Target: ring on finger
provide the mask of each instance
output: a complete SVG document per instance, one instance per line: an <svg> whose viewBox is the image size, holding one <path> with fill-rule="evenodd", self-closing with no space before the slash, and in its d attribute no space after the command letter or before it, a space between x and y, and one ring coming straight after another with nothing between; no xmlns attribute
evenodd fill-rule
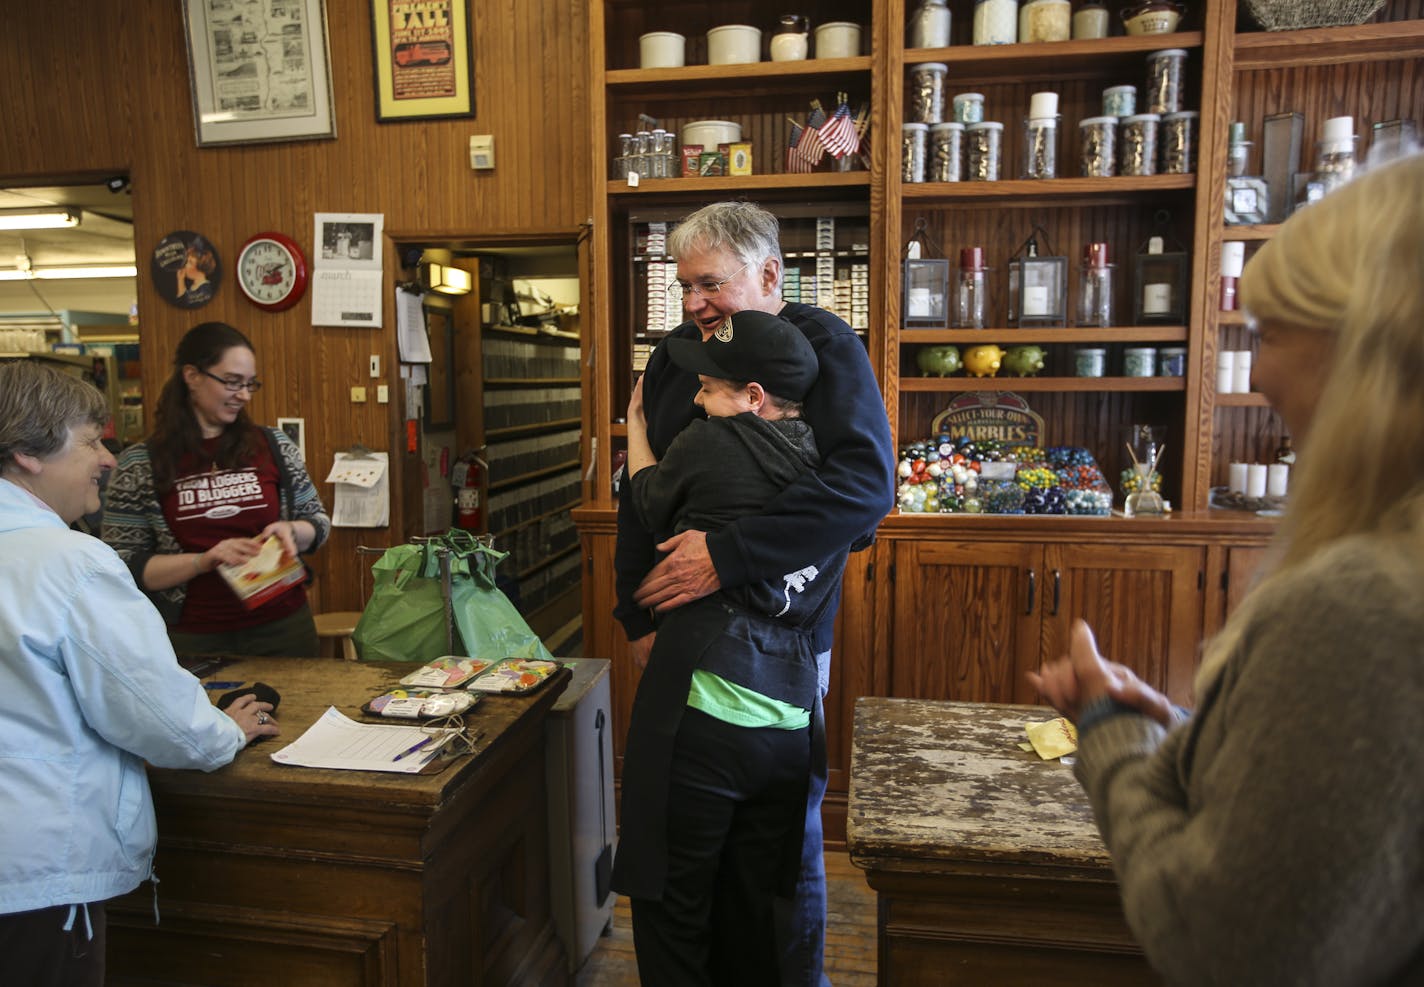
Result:
<svg viewBox="0 0 1424 987"><path fill-rule="evenodd" d="M257 717L257 721L259 725L265 725L268 721L268 717L266 713L259 711Z"/></svg>

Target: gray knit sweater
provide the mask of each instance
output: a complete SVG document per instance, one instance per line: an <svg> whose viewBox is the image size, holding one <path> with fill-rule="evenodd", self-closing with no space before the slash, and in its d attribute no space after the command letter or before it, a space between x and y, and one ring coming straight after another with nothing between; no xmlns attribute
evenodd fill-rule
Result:
<svg viewBox="0 0 1424 987"><path fill-rule="evenodd" d="M1200 686L1195 716L1168 734L1139 714L1114 715L1084 732L1076 767L1115 865L1127 918L1150 960L1170 984L1287 987L1424 984L1424 647L1424 561L1381 539L1345 539L1294 572L1262 585L1245 632L1210 682Z"/></svg>

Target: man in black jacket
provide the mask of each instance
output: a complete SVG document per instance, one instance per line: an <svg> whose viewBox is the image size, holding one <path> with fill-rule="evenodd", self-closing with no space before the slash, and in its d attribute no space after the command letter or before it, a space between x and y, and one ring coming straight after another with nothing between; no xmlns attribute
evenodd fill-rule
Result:
<svg viewBox="0 0 1424 987"><path fill-rule="evenodd" d="M670 363L666 346L672 339L709 339L730 315L747 309L774 314L798 327L818 354L819 377L804 401L804 417L814 431L822 465L791 482L757 514L740 517L713 533L689 528L661 542L642 525L628 496L620 501L618 545L615 560L619 601L614 613L626 630L636 662L644 666L656 640L654 614L685 605L723 588L780 578L808 559L828 558L847 547L864 547L893 503L895 455L884 405L862 342L840 318L813 306L782 302L780 291L783 266L776 218L753 203L731 202L708 205L687 217L669 237L669 250L678 263L678 282L690 320L677 328L652 354L641 382L649 444L660 457L683 427L701 416L693 400L700 386L697 376ZM825 923L825 893L820 804L825 788L824 726L820 699L827 686L837 595L809 629L820 684L813 712L819 763L813 763L800 877L778 932L782 948L781 983L820 985Z"/></svg>

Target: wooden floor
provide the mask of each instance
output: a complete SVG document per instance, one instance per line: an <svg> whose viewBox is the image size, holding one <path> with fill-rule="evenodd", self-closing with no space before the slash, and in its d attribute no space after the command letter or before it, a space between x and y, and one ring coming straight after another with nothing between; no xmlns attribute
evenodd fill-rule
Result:
<svg viewBox="0 0 1424 987"><path fill-rule="evenodd" d="M830 850L825 853L828 885L828 920L825 971L834 987L876 987L876 896L866 883L863 873L851 863L845 850ZM636 987L639 983L632 937L628 899L621 897L616 902L611 934L603 937L578 974L576 987Z"/></svg>

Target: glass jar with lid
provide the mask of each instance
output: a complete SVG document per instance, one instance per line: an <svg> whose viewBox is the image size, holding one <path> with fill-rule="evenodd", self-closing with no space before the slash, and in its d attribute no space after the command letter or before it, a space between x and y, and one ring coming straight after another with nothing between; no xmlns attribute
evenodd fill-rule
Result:
<svg viewBox="0 0 1424 987"><path fill-rule="evenodd" d="M975 0L973 30L973 45L990 45L1013 44L1017 39L1018 0Z"/></svg>
<svg viewBox="0 0 1424 987"><path fill-rule="evenodd" d="M921 0L911 15L909 27L909 48L930 48L945 47L950 44L951 12L945 0Z"/></svg>
<svg viewBox="0 0 1424 987"><path fill-rule="evenodd" d="M1071 36L1071 0L1028 0L1020 6L1018 22L1018 38L1020 43L1037 43L1067 41Z"/></svg>

